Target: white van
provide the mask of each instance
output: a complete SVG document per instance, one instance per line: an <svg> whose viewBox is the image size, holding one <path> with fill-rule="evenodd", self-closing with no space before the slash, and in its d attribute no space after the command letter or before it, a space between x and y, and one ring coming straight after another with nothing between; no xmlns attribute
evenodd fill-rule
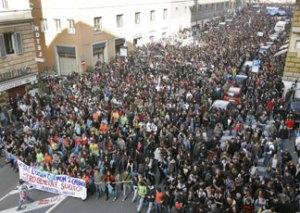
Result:
<svg viewBox="0 0 300 213"><path fill-rule="evenodd" d="M275 26L274 28L275 32L281 32L285 30L285 27L287 23L284 21L278 21Z"/></svg>

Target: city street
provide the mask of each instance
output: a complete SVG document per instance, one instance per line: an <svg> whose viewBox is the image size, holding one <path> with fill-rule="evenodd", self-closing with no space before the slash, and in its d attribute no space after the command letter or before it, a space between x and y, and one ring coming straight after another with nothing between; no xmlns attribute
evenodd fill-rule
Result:
<svg viewBox="0 0 300 213"><path fill-rule="evenodd" d="M36 201L27 205L26 203L26 208L22 211L18 212L42 213L46 212L47 213L81 212L89 213L90 212L101 212L105 213L108 212L112 213L129 212L135 212L135 204L132 204L130 199L123 202L119 198L115 203L111 199L106 202L104 196L99 200L94 196L90 197L85 201L81 201L80 199L61 196L48 193L32 189L30 192L30 196ZM18 175L11 169L9 165L1 166L5 163L1 159L0 178L0 213L9 213L14 212L17 207L19 199L19 195L17 190L15 190L18 183Z"/></svg>
<svg viewBox="0 0 300 213"><path fill-rule="evenodd" d="M44 192L38 190L30 189L30 196L36 201L27 205L26 203L26 208L21 212L40 213L44 212L48 213L83 212L88 213L92 212L107 213L136 212L135 206L138 204L132 204L131 201L132 195L123 203L120 198L117 201L113 202L112 199L105 201L105 197L97 199L95 195L88 198L87 200L83 201L77 198L67 197ZM0 173L0 213L7 213L14 212L17 207L19 196L18 192L16 189L18 182L18 174L11 169L9 165L2 166L4 163L2 158L1 162ZM292 156L295 163L297 162L297 156L294 147L294 138L289 142L291 143L284 144L284 149L288 149ZM260 168L260 171L265 170L265 168ZM228 138L228 136L223 136L224 139Z"/></svg>
<svg viewBox="0 0 300 213"><path fill-rule="evenodd" d="M300 26L300 0L283 4L281 0L273 5L243 0L195 1L104 1L90 0L65 1L27 0L0 0L0 213L26 212L31 213L174 213L231 212L254 213L279 212L294 213L300 211L300 162L298 156L299 145L300 99L297 94L300 75L300 37L295 26Z"/></svg>

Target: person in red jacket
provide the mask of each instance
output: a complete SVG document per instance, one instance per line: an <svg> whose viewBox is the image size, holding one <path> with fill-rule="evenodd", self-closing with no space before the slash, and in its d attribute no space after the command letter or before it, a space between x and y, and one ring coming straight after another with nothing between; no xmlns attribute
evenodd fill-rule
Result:
<svg viewBox="0 0 300 213"><path fill-rule="evenodd" d="M288 116L288 117L285 122L286 127L290 130L293 130L295 126L295 121L292 116Z"/></svg>
<svg viewBox="0 0 300 213"><path fill-rule="evenodd" d="M271 118L273 116L273 112L275 105L275 100L273 99L267 101L267 106L266 106L269 118Z"/></svg>
<svg viewBox="0 0 300 213"><path fill-rule="evenodd" d="M112 194L114 196L113 201L115 201L117 197L115 196L117 196L116 189L115 177L112 175L110 171L107 171L107 173L104 179L106 184L106 200L110 199L109 198L109 194Z"/></svg>
<svg viewBox="0 0 300 213"><path fill-rule="evenodd" d="M289 132L289 137L291 136L291 132L295 127L295 123L296 125L295 119L290 115L288 115L287 119L285 121L285 125L287 128Z"/></svg>

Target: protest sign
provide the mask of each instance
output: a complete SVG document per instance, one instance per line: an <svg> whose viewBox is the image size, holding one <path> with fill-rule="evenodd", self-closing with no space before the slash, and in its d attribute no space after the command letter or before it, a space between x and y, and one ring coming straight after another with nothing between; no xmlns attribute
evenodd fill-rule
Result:
<svg viewBox="0 0 300 213"><path fill-rule="evenodd" d="M252 67L252 72L258 73L257 72L259 71L260 65L260 60L253 60Z"/></svg>
<svg viewBox="0 0 300 213"><path fill-rule="evenodd" d="M261 37L265 34L263 32L259 32L258 31L257 36Z"/></svg>
<svg viewBox="0 0 300 213"><path fill-rule="evenodd" d="M18 159L19 175L20 179L25 181L31 185L36 189L52 193L75 197L80 198L84 200L87 196L87 191L85 181L81 179L75 178L70 177L65 175L57 175L42 171L30 166L28 166L24 163Z"/></svg>
<svg viewBox="0 0 300 213"><path fill-rule="evenodd" d="M127 49L128 48L120 48L120 56L127 57L127 51L128 53Z"/></svg>

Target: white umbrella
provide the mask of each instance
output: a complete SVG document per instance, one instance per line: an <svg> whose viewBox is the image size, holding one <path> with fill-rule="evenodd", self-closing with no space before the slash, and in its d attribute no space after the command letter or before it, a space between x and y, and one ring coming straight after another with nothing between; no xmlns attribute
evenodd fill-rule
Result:
<svg viewBox="0 0 300 213"><path fill-rule="evenodd" d="M282 50L281 50L274 55L274 57L280 56L281 55L287 52L288 50L289 49L284 49Z"/></svg>

